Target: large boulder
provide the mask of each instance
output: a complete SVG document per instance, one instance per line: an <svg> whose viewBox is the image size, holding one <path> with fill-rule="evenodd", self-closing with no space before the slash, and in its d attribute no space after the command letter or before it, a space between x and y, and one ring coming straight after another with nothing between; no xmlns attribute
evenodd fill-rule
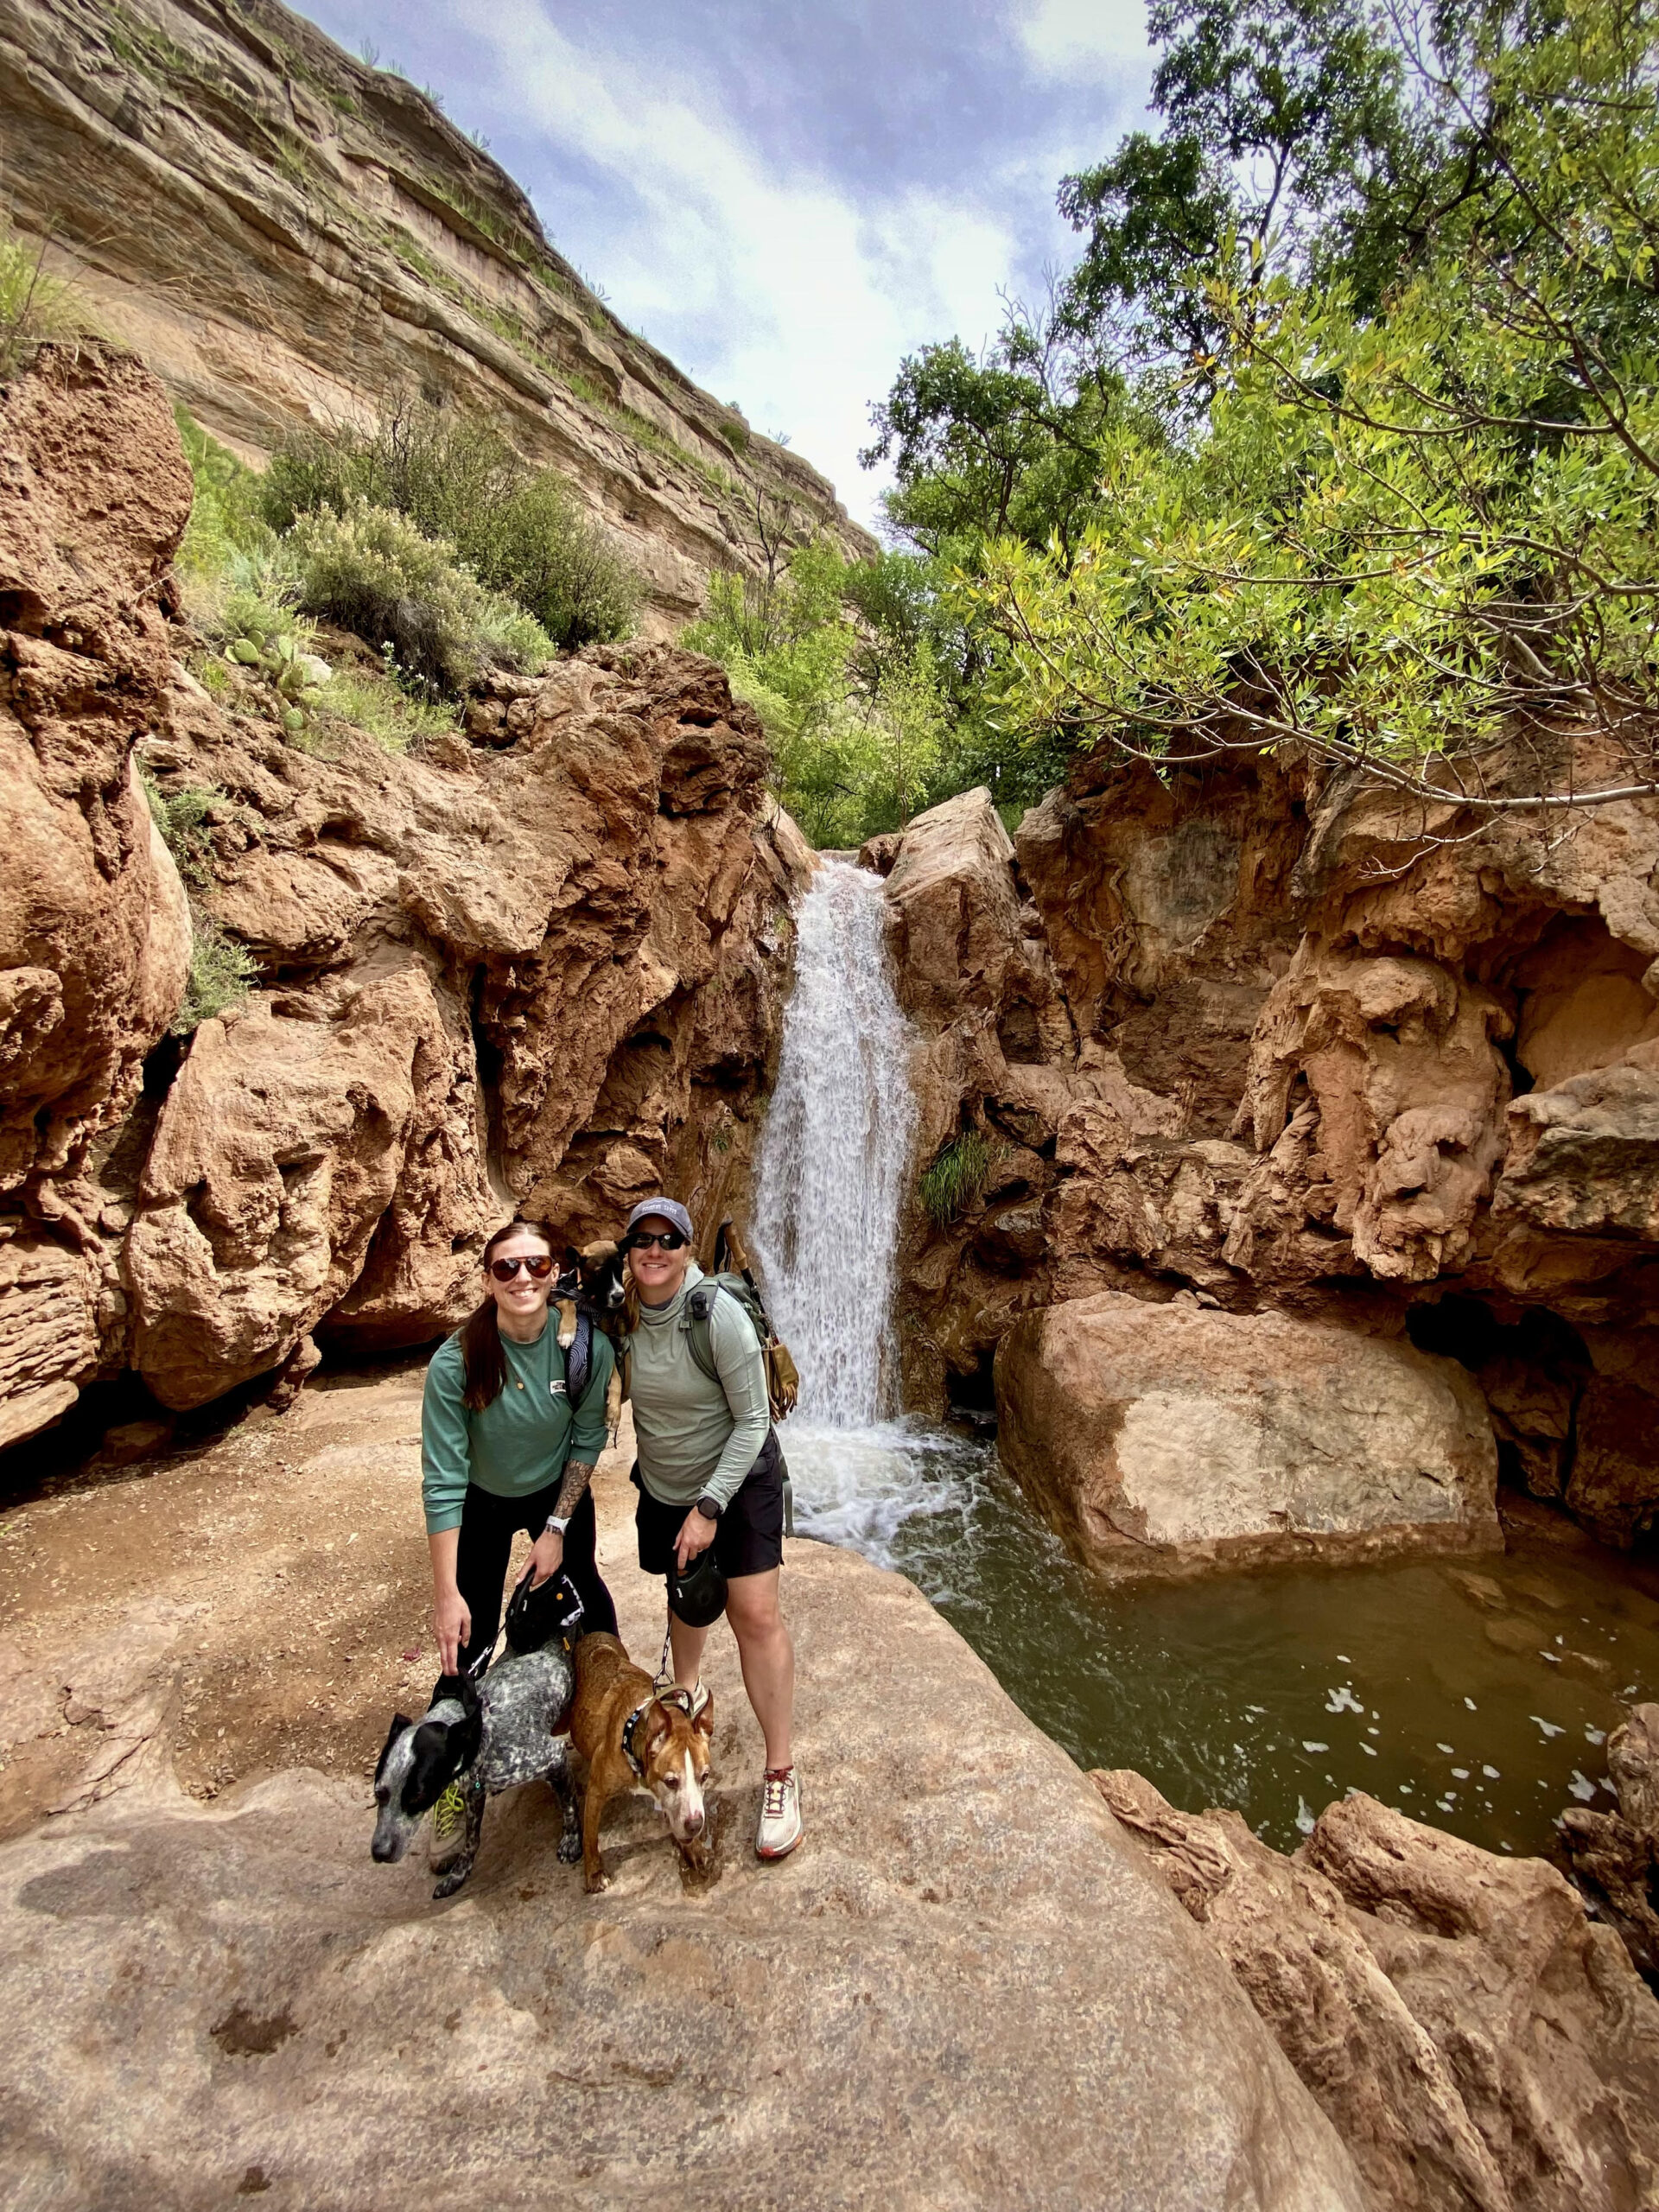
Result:
<svg viewBox="0 0 1659 2212"><path fill-rule="evenodd" d="M1316 1554L1369 1556L1404 1547L1452 1551L1497 1546L1496 1448L1484 1399L1462 1367L1403 1344L1274 1315L1241 1316L1105 1293L1020 1317L999 1346L995 1369L1001 1452L1024 1489L1086 1561L1108 1574L1173 1572Z"/></svg>
<svg viewBox="0 0 1659 2212"><path fill-rule="evenodd" d="M1540 1859L1503 1859L1357 1795L1327 1809L1294 1858L1284 1859L1255 1839L1236 1812L1180 1813L1137 1774L1121 1770L1092 1777L1109 1806L1227 1964L1351 2153L1382 2212L1567 2212L1647 2203L1659 2158L1659 2011L1609 1929L1592 1923L1563 1877Z"/></svg>
<svg viewBox="0 0 1659 2212"><path fill-rule="evenodd" d="M394 1202L409 1159L433 1133L417 1113L423 1064L448 1068L448 1039L427 975L413 967L354 989L334 1021L287 1018L263 995L234 1020L205 1022L167 1101L149 1154L126 1254L134 1309L133 1364L163 1404L188 1409L278 1365L358 1279L376 1229ZM474 1195L482 1179L475 1147L468 1165L465 1230L480 1243L487 1217ZM465 1234L460 1259L444 1248L451 1299L467 1265ZM471 1131L470 1098L459 1126Z"/></svg>

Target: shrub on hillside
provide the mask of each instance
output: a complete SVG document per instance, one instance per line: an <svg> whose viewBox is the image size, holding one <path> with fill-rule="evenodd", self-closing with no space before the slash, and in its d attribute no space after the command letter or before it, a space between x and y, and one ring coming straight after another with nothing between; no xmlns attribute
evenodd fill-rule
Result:
<svg viewBox="0 0 1659 2212"><path fill-rule="evenodd" d="M580 512L566 487L552 471L544 471L523 484L495 518L493 539L477 563L482 577L530 611L562 649L574 651L584 645L625 638L635 626L642 594L639 578L617 552L604 531Z"/></svg>
<svg viewBox="0 0 1659 2212"><path fill-rule="evenodd" d="M283 543L296 576L300 606L308 613L336 623L390 654L404 674L438 692L457 695L486 666L535 671L553 656L554 645L542 626L519 606L486 588L448 541L429 538L403 515L357 500L343 513L328 509L299 518Z"/></svg>
<svg viewBox="0 0 1659 2212"><path fill-rule="evenodd" d="M583 516L555 471L530 469L492 424L451 410L403 401L371 433L345 424L326 432L307 431L289 441L272 459L261 493L262 512L273 529L285 533L302 518L329 508L342 515L359 501L403 516L427 537L447 542L486 588L508 595L538 621L558 649L626 636L633 626L640 597L640 581L601 529Z"/></svg>

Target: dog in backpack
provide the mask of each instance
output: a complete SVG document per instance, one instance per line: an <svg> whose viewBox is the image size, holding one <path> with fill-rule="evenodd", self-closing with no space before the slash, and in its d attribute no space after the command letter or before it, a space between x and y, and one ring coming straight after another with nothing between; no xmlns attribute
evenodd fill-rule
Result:
<svg viewBox="0 0 1659 2212"><path fill-rule="evenodd" d="M579 1318L585 1312L597 1327L612 1336L624 1301L623 1254L614 1241L598 1241L581 1249L568 1245L552 1300L559 1316L557 1340L562 1351L568 1355L576 1338ZM607 1388L605 1414L607 1432L614 1443L620 1419L623 1384L619 1369L613 1372Z"/></svg>

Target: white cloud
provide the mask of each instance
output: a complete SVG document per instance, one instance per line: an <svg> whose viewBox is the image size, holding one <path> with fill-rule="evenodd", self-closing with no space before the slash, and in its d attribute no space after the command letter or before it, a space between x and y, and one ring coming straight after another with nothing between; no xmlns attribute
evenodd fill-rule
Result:
<svg viewBox="0 0 1659 2212"><path fill-rule="evenodd" d="M1149 54L1143 0L1030 0L1014 25L1027 56L1037 69L1049 76L1096 75L1115 83L1122 81L1126 60L1145 64Z"/></svg>
<svg viewBox="0 0 1659 2212"><path fill-rule="evenodd" d="M856 466L856 448L868 438L868 403L886 392L901 355L927 340L958 332L976 342L1000 321L996 287L1014 264L1017 245L1009 228L941 195L913 188L862 211L815 175L779 175L764 167L703 86L652 90L613 52L588 51L554 27L540 7L505 11L467 0L465 27L494 52L518 120L616 179L619 223L609 236L584 245L615 307L722 398L736 399L758 429L787 431L797 451L833 479L851 512L870 519L877 487Z"/></svg>

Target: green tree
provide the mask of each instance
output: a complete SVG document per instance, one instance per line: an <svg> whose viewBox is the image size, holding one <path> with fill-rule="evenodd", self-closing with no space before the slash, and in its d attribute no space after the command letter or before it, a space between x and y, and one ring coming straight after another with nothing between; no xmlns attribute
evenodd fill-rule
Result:
<svg viewBox="0 0 1659 2212"><path fill-rule="evenodd" d="M1006 536L958 585L971 617L1001 637L1003 709L1022 724L1151 756L1283 742L1437 802L1451 789L1473 807L1560 809L1656 785L1659 694L1659 8L1564 0L1548 28L1516 44L1509 19L1491 19L1452 57L1418 54L1425 103L1456 118L1483 186L1445 208L1416 266L1375 313L1346 289L1282 271L1260 282L1224 264L1206 282L1221 362L1202 433L1156 446L1124 431L1101 439L1101 486L1112 516L1066 558ZM1563 734L1596 737L1605 771L1587 789L1551 789Z"/></svg>

